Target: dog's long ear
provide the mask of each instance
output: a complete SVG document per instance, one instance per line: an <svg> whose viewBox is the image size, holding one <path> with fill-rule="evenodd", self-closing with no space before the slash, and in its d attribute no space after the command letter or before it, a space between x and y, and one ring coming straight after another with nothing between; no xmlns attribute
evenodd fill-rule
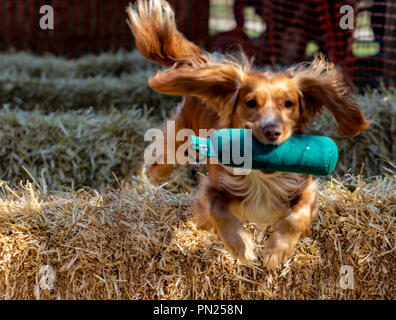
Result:
<svg viewBox="0 0 396 320"><path fill-rule="evenodd" d="M206 100L221 110L233 100L242 84L243 78L243 71L231 65L216 64L195 69L183 68L175 68L163 71L158 73L153 77L149 79L149 85L155 90L161 93L180 96L189 95L200 97Z"/></svg>
<svg viewBox="0 0 396 320"><path fill-rule="evenodd" d="M371 126L365 118L356 102L353 101L349 88L344 82L332 63L327 62L322 55L317 55L312 63L308 66L302 65L289 69L289 73L296 82L301 95L302 111L302 119L303 125L311 121L313 117L325 107L329 109L336 119L339 128L338 131L341 136L356 136L362 131L366 130Z"/></svg>

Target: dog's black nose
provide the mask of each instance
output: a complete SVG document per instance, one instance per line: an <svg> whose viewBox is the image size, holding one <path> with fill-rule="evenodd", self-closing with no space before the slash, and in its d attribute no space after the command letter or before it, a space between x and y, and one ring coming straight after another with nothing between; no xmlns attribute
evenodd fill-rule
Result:
<svg viewBox="0 0 396 320"><path fill-rule="evenodd" d="M262 129L264 137L269 141L273 142L277 140L278 140L282 133L282 132L281 128L277 125L267 125Z"/></svg>

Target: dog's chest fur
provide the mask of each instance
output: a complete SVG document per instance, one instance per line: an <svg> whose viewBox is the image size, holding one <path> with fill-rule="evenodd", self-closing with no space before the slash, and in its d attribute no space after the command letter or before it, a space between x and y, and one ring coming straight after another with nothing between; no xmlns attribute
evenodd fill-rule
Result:
<svg viewBox="0 0 396 320"><path fill-rule="evenodd" d="M234 196L243 198L243 202L232 202L230 206L233 213L241 219L245 219L257 223L270 223L274 222L288 214L290 200L299 192L306 177L300 174L288 173L280 173L266 174L258 170L254 170L247 175L235 175L221 174L220 181L221 186Z"/></svg>

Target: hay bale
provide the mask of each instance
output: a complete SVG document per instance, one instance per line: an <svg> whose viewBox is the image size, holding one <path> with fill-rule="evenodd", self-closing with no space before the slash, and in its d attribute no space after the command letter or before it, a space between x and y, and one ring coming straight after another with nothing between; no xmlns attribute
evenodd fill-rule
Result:
<svg viewBox="0 0 396 320"><path fill-rule="evenodd" d="M150 112L144 107L135 106L128 109L119 110L113 109L96 110L54 111L49 113L39 108L29 112L4 106L0 111L0 180L7 180L11 185L30 178L23 166L38 180L45 170L47 183L53 188L61 185L88 186L99 188L115 181L114 174L121 180L140 173L143 162L143 152L148 143L144 141L144 134L147 129L159 126L169 114L168 110L152 108ZM316 118L310 129L312 134L325 135L332 137L339 147L340 157L335 173L342 176L347 172L372 176L387 173L396 160L396 93L390 91L380 94L376 92L357 97L372 124L372 128L357 137L347 139L336 136L336 125L331 115L327 112ZM197 180L194 174L189 172L185 167L181 171L188 174L174 176L173 185L196 185Z"/></svg>
<svg viewBox="0 0 396 320"><path fill-rule="evenodd" d="M152 90L147 83L147 79L157 71L160 67L144 59L137 51L128 54L121 52L114 54L102 54L98 56L89 55L75 60L69 60L53 56L39 57L24 53L12 54L0 54L0 104L7 104L26 110L31 110L39 106L41 110L52 112L56 110L65 110L87 108L104 108L112 105L120 109L127 108L132 104L142 107L146 105L168 109L172 107L181 98L161 95Z"/></svg>
<svg viewBox="0 0 396 320"><path fill-rule="evenodd" d="M17 75L24 75L25 77L54 79L61 78L78 78L83 79L100 76L117 78L124 74L131 74L138 71L145 70L154 70L159 67L154 63L146 59L136 50L131 52L103 53L99 55L86 55L76 59L68 59L51 55L39 56L24 52L4 53L0 53L0 71L2 74Z"/></svg>
<svg viewBox="0 0 396 320"><path fill-rule="evenodd" d="M313 223L311 236L301 240L289 262L269 272L259 263L250 267L234 260L225 251L217 235L196 230L189 204L194 200L195 194L175 194L158 187L152 187L136 178L132 186L118 191L110 189L99 190L81 189L76 191L48 192L43 185L29 183L13 190L4 183L1 189L0 206L0 299L396 299L396 223L396 175L389 175L369 181L354 177L322 183L318 216ZM353 268L354 289L343 289L340 285L340 269L344 264ZM271 229L261 229L251 224L246 224L259 245L263 244Z"/></svg>
<svg viewBox="0 0 396 320"><path fill-rule="evenodd" d="M14 184L29 177L23 166L38 180L41 176L43 169L46 173L46 179L50 186L55 187L62 185L89 186L96 188L115 182L114 174L121 180L140 173L143 150L147 144L143 140L144 130L153 127L157 127L181 98L157 94L147 86L147 78L159 68L135 51L131 53L104 54L97 56L87 56L72 60L50 56L38 57L26 53L0 54L0 140L0 178ZM329 136L336 140L340 150L340 159L335 174L343 175L347 172L372 176L386 173L392 162L396 162L396 90L382 88L380 92L375 90L355 97L372 124L371 129L357 137L349 139L339 138L336 134L336 125L332 116L327 112L316 118L309 133ZM190 173L187 178L195 185L197 179ZM145 112L146 106L155 111L149 114ZM136 106L130 110L131 105Z"/></svg>
<svg viewBox="0 0 396 320"><path fill-rule="evenodd" d="M85 185L96 187L116 182L114 176L125 177L132 172L138 172L141 168L145 143L143 137L145 131L153 125L148 117L149 112L132 106L130 110L119 111L114 109L96 112L92 110L60 112L46 114L36 110L30 112L18 110L6 109L0 110L0 155L0 180L7 180L16 185L21 180L30 180L30 175L38 180L44 175L49 186L73 185L78 187Z"/></svg>
<svg viewBox="0 0 396 320"><path fill-rule="evenodd" d="M105 108L111 106L121 109L126 108L132 104L138 105L142 107L147 104L151 107L160 107L166 109L170 109L181 98L161 95L147 86L147 79L155 72L144 70L140 70L131 75L124 75L120 78L102 77L99 76L85 79L77 78L63 78L49 79L44 77L40 78L27 78L22 75L8 75L0 74L0 104L6 104L12 106L16 106L24 110L32 110L37 107L46 112L60 111L64 110L87 109L91 107L98 108Z"/></svg>

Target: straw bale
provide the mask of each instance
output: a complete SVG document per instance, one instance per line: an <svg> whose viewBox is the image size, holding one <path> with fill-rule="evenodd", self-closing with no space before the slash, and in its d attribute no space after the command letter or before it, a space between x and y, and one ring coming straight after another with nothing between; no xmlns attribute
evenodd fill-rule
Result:
<svg viewBox="0 0 396 320"><path fill-rule="evenodd" d="M145 105L169 109L181 98L161 95L152 90L147 83L147 79L157 71L159 67L145 59L136 51L132 53L102 54L98 56L89 55L73 60L69 60L53 56L39 57L27 53L5 54L0 54L0 104L8 104L26 110L31 110L39 106L41 110L49 112L56 110L65 110L87 108L104 108L112 105L118 108L128 108L132 103L141 107Z"/></svg>
<svg viewBox="0 0 396 320"><path fill-rule="evenodd" d="M72 60L51 56L39 57L26 53L0 54L0 178L14 184L27 179L26 168L36 179L40 179L44 170L47 183L53 187L65 185L100 187L116 181L115 176L121 181L139 173L142 165L142 153L147 144L143 140L144 130L159 126L181 99L156 93L148 87L147 80L159 68L135 51L131 53L120 52L113 54L90 55ZM335 174L343 175L347 172L372 176L388 172L391 163L396 161L396 90L392 88L377 91L368 91L362 95L356 95L356 99L371 122L371 129L357 137L347 139L336 136L336 125L332 116L327 112L316 118L310 129L310 133L332 137L339 144L340 158ZM176 176L185 177L195 185L197 180L194 174ZM172 186L181 184L175 178ZM153 112L147 113L147 108Z"/></svg>
<svg viewBox="0 0 396 320"><path fill-rule="evenodd" d="M190 205L196 196L192 193L172 193L161 187L153 187L138 178L127 188L116 190L110 188L99 190L84 188L73 191L48 191L44 184L30 183L12 189L3 182L0 199L0 299L396 299L396 177L395 173L369 180L348 176L339 180L322 181L318 215L312 226L312 235L301 240L292 257L283 265L272 271L265 270L260 261L250 266L234 260L224 249L217 235L204 231L196 231ZM254 234L260 256L263 244L272 230L246 223L246 227ZM350 289L340 286L342 275L339 270L346 265L353 268L354 289Z"/></svg>
<svg viewBox="0 0 396 320"><path fill-rule="evenodd" d="M47 183L52 187L64 185L100 187L116 182L115 176L120 180L129 179L130 175L136 175L140 173L143 162L143 152L148 143L144 141L144 134L147 129L160 126L162 121L171 113L165 109L147 108L135 105L118 111L114 108L46 112L39 108L29 111L25 111L5 106L0 111L0 179L7 180L11 185L30 178L23 167L28 170L35 179L40 179L44 171ZM390 91L368 93L357 97L372 125L371 129L354 138L341 138L336 135L336 123L327 111L315 119L309 133L329 136L335 140L339 148L339 160L335 174L343 175L347 172L372 176L387 173L391 167L389 163L396 162L396 93ZM187 174L176 174L173 178L172 186L196 186L197 176L184 167L180 171Z"/></svg>
<svg viewBox="0 0 396 320"><path fill-rule="evenodd" d="M108 77L118 77L123 74L130 74L137 71L157 68L158 66L145 58L136 50L129 53L121 51L114 53L102 53L98 55L84 55L77 59L67 59L52 55L38 56L25 52L0 53L0 69L3 74L21 74L27 77L36 78L44 77L49 79L64 78L79 78L83 79L97 76Z"/></svg>
<svg viewBox="0 0 396 320"><path fill-rule="evenodd" d="M122 112L115 109L97 112L93 110L84 110L52 113L46 114L39 111L24 111L5 108L0 111L0 179L16 184L21 180L29 180L31 175L38 180L45 176L48 186L81 186L88 185L94 187L116 182L115 176L124 177L130 173L139 171L143 160L143 152L145 145L143 137L146 130L152 127L152 122L148 119L149 111L132 107Z"/></svg>

